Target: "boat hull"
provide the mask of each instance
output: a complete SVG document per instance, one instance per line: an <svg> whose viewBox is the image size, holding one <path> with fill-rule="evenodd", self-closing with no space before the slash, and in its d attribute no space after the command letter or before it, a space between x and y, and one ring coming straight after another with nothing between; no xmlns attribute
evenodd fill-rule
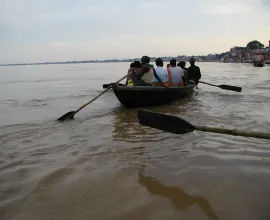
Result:
<svg viewBox="0 0 270 220"><path fill-rule="evenodd" d="M192 85L181 87L175 87L165 88L161 87L143 86L134 87L120 86L114 83L113 82L112 87L114 92L120 103L126 107L131 108L147 106L152 106L168 104L169 103L186 97L190 94L191 94L195 86L196 85Z"/></svg>
<svg viewBox="0 0 270 220"><path fill-rule="evenodd" d="M255 62L253 63L254 67L264 67L264 62Z"/></svg>
<svg viewBox="0 0 270 220"><path fill-rule="evenodd" d="M254 63L254 67L264 67L264 64L259 64L255 65Z"/></svg>

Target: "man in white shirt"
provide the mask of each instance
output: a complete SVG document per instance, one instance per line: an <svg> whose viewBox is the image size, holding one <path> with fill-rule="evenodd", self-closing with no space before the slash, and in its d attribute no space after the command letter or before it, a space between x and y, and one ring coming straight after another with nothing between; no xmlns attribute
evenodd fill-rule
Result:
<svg viewBox="0 0 270 220"><path fill-rule="evenodd" d="M183 71L183 76L184 84L186 87L189 83L189 78L187 70L189 69L184 66L186 65L185 61L181 61L176 65L180 67L181 67Z"/></svg>
<svg viewBox="0 0 270 220"><path fill-rule="evenodd" d="M168 73L166 69L164 68L163 67L163 60L161 58L157 58L155 61L157 67L155 67L155 69L156 73L163 83L165 85L167 85L168 81ZM162 86L155 77L154 77L152 81L152 85L155 86Z"/></svg>
<svg viewBox="0 0 270 220"><path fill-rule="evenodd" d="M183 86L182 80L184 73L183 69L181 67L177 66L176 65L176 59L171 59L170 62L170 67L168 69L169 74L171 78L171 86Z"/></svg>

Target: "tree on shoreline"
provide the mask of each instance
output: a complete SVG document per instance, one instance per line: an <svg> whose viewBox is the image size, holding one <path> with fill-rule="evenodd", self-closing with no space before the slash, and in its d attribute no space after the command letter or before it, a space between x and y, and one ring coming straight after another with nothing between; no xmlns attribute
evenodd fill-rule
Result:
<svg viewBox="0 0 270 220"><path fill-rule="evenodd" d="M256 40L252 40L254 41L250 41L247 45L247 47L246 45L247 50L253 50L260 49L264 48L264 45L258 41Z"/></svg>

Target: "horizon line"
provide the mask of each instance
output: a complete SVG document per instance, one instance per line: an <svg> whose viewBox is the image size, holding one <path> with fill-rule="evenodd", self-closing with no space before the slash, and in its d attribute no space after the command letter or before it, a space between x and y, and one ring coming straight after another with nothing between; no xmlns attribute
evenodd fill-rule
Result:
<svg viewBox="0 0 270 220"><path fill-rule="evenodd" d="M48 64L55 64L74 63L81 63L100 62L110 62L115 61L126 62L130 62L142 59L137 57L135 58L124 58L122 59L118 58L100 59L81 60L75 60L57 61L51 61L37 62L33 62L15 63L4 63L0 64L0 66L20 65L29 65ZM168 56L156 56L150 57L150 59L154 59L159 57L162 58L172 58L183 57L187 58L192 57L206 57L210 55L219 55L219 53L212 53L214 54L202 55L186 55ZM222 53L228 53L229 51L225 52Z"/></svg>

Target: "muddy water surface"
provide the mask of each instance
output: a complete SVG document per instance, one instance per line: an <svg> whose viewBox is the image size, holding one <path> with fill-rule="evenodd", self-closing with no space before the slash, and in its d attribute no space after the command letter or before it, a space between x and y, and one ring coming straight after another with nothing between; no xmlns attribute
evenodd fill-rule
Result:
<svg viewBox="0 0 270 220"><path fill-rule="evenodd" d="M124 76L129 63L115 63L113 64L79 64L0 67L0 220L6 220L103 219L117 220L122 219L190 219L237 220L270 219L270 142L266 140L201 132L197 131L180 136L138 125L137 109L124 109L112 93L108 92L77 114L75 120L63 123L55 122L58 117L71 110L75 110L102 91L102 84L117 80ZM244 87L240 94L201 84L191 97L168 105L148 108L148 110L180 116L195 124L259 131L270 131L270 66L255 68L248 64L199 63L205 81L216 84L229 84Z"/></svg>

